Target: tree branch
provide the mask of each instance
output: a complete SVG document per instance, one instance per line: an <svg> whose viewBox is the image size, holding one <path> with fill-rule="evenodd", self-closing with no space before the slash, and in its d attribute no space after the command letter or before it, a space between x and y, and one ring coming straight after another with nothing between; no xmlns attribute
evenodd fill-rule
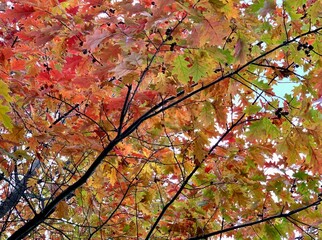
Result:
<svg viewBox="0 0 322 240"><path fill-rule="evenodd" d="M308 205L291 211L287 213L282 213L265 218L263 218L259 220L238 225L231 227L223 229L213 232L206 234L201 235L189 238L189 240L200 239L201 239L217 235L231 231L238 229L247 227L265 222L267 222L274 219L281 218L286 218L297 213L307 209L311 207L319 205L321 203L322 199L320 199Z"/></svg>
<svg viewBox="0 0 322 240"><path fill-rule="evenodd" d="M170 97L156 105L149 110L138 119L121 134L111 141L99 155L80 179L63 191L39 213L36 215L23 226L18 229L9 239L14 240L21 239L25 237L48 217L55 209L56 205L71 193L81 186L86 183L86 182L104 159L107 154L121 141L128 136L146 120L166 110L175 106L179 103L212 86L221 81L230 77L244 69L248 66L273 52L289 44L306 35L313 34L319 32L322 28L320 27L302 34L288 41L286 41L270 50L264 53L243 65L232 72L225 75L214 81L191 92L184 96L184 90L175 96ZM199 167L195 167L184 182L177 193L163 209L157 220L146 237L150 236L167 209L175 200L180 194L184 187L197 170ZM221 140L227 135L229 131L226 131L226 133L222 135ZM232 125L230 129L231 129L236 125ZM147 72L143 72L144 76Z"/></svg>
<svg viewBox="0 0 322 240"><path fill-rule="evenodd" d="M0 218L3 218L12 208L16 206L22 196L27 188L27 183L30 178L35 174L40 165L40 162L37 158L32 164L31 168L29 170L25 175L22 180L18 180L14 186L13 184L13 190L9 195L4 201L0 203ZM6 181L8 181L10 185L12 185L9 180Z"/></svg>

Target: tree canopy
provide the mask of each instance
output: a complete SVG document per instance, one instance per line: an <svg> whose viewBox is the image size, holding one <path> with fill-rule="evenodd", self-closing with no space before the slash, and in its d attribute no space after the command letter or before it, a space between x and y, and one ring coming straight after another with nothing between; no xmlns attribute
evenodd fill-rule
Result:
<svg viewBox="0 0 322 240"><path fill-rule="evenodd" d="M322 216L320 204L322 197L322 45L321 0L254 0L250 1L230 0L129 0L122 1L94 0L20 0L0 2L0 181L1 190L0 215L1 239L196 239L231 236L235 239L318 239L322 226Z"/></svg>

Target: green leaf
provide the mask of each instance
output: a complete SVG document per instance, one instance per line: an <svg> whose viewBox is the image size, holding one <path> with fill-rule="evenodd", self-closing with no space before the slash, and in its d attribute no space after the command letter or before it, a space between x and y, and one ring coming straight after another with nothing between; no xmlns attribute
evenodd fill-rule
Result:
<svg viewBox="0 0 322 240"><path fill-rule="evenodd" d="M309 175L303 171L299 170L299 171L293 174L293 177L298 179L303 180L307 179L307 178Z"/></svg>
<svg viewBox="0 0 322 240"><path fill-rule="evenodd" d="M123 232L128 232L130 230L130 226L131 225L128 224L124 225L123 230Z"/></svg>
<svg viewBox="0 0 322 240"><path fill-rule="evenodd" d="M207 75L207 73L211 73L213 70L211 63L212 65L212 60L209 56L209 55L206 51L202 50L203 51L194 51L192 57L193 55L193 63L190 69L190 76L191 76L193 81L197 82L203 77Z"/></svg>
<svg viewBox="0 0 322 240"><path fill-rule="evenodd" d="M229 64L233 63L234 59L234 57L228 49L224 49L217 47L209 47L208 49L207 47L207 52L214 61L220 63L225 63Z"/></svg>
<svg viewBox="0 0 322 240"><path fill-rule="evenodd" d="M191 77L193 81L198 82L201 78L205 76L209 73L213 71L211 64L210 64L212 59L211 59L206 51L202 51L198 50L193 52L189 56L191 60L192 58L192 63L186 61L187 54L181 55L180 55L174 60L174 64L173 73L177 75L178 79L181 83L185 84L189 82Z"/></svg>
<svg viewBox="0 0 322 240"><path fill-rule="evenodd" d="M214 124L214 110L213 105L209 102L204 102L203 107L201 111L200 117L199 118L203 125L203 126L207 127Z"/></svg>
<svg viewBox="0 0 322 240"><path fill-rule="evenodd" d="M300 195L301 193L302 198L306 200L307 202L310 198L311 194L306 182L301 182L303 183L298 183L297 186L297 191Z"/></svg>
<svg viewBox="0 0 322 240"><path fill-rule="evenodd" d="M10 108L8 106L2 105L4 103L1 103L0 106L0 120L1 122L7 129L11 131L13 129L13 125L12 120L8 115L7 113L10 112Z"/></svg>
<svg viewBox="0 0 322 240"><path fill-rule="evenodd" d="M203 64L199 61L194 61L194 62L191 68L190 69L190 74L192 77L193 81L198 82L201 78L205 76L207 72L206 69Z"/></svg>
<svg viewBox="0 0 322 240"><path fill-rule="evenodd" d="M271 224L267 223L264 228L265 234L268 239L280 239L281 237L277 231Z"/></svg>
<svg viewBox="0 0 322 240"><path fill-rule="evenodd" d="M267 83L262 80L256 80L252 82L252 84L261 90L267 90L271 88L271 86Z"/></svg>
<svg viewBox="0 0 322 240"><path fill-rule="evenodd" d="M250 105L246 107L244 111L244 113L246 113L248 115L252 115L258 112L262 109L260 106L256 105Z"/></svg>
<svg viewBox="0 0 322 240"><path fill-rule="evenodd" d="M190 71L188 67L189 61L188 63L185 59L185 55L180 55L174 60L174 64L173 73L177 75L178 79L180 82L185 84L189 82Z"/></svg>
<svg viewBox="0 0 322 240"><path fill-rule="evenodd" d="M12 101L12 97L9 94L10 91L7 84L1 80L0 81L0 95L2 95L5 99L6 101L10 102Z"/></svg>
<svg viewBox="0 0 322 240"><path fill-rule="evenodd" d="M302 8L303 4L307 3L306 2L306 0L299 0L295 1L287 0L286 2L285 0L283 5L287 13L290 17L293 20L300 19L302 16L302 14L297 13L296 9L301 8Z"/></svg>
<svg viewBox="0 0 322 240"><path fill-rule="evenodd" d="M257 1L250 6L249 9L251 12L256 13L264 6L264 0L261 0Z"/></svg>
<svg viewBox="0 0 322 240"><path fill-rule="evenodd" d="M13 129L13 125L12 120L9 116L8 114L11 110L10 106L2 101L1 100L0 107L0 120L4 127L11 131ZM8 86L4 81L0 80L0 96L1 96L8 102L12 102L12 98L9 94L10 90Z"/></svg>
<svg viewBox="0 0 322 240"><path fill-rule="evenodd" d="M278 137L280 133L279 129L267 118L263 118L259 120L254 122L253 122L249 128L249 132L247 132L248 137L249 136L253 136L257 138L257 137L262 139L266 137L273 138L273 139Z"/></svg>

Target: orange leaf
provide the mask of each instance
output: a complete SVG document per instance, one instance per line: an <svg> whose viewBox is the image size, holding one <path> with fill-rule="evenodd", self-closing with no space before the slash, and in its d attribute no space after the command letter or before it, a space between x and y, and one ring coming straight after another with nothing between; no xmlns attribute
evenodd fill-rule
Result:
<svg viewBox="0 0 322 240"><path fill-rule="evenodd" d="M15 59L13 59L11 65L11 70L14 71L21 70L25 69L25 63L27 63L23 60Z"/></svg>
<svg viewBox="0 0 322 240"><path fill-rule="evenodd" d="M58 218L66 218L68 215L68 211L69 207L67 203L64 201L60 201L62 202L59 202L56 208L56 214Z"/></svg>

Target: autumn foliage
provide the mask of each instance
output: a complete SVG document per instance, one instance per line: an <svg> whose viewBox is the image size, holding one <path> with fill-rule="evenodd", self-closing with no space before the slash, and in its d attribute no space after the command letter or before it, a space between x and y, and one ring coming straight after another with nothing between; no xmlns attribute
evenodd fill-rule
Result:
<svg viewBox="0 0 322 240"><path fill-rule="evenodd" d="M21 0L0 2L0 187L0 239L196 239L229 236L238 239L318 239L322 226L322 216L320 204L322 197L322 47L321 0L255 0L251 1L229 0L132 0L118 1L96 0Z"/></svg>

